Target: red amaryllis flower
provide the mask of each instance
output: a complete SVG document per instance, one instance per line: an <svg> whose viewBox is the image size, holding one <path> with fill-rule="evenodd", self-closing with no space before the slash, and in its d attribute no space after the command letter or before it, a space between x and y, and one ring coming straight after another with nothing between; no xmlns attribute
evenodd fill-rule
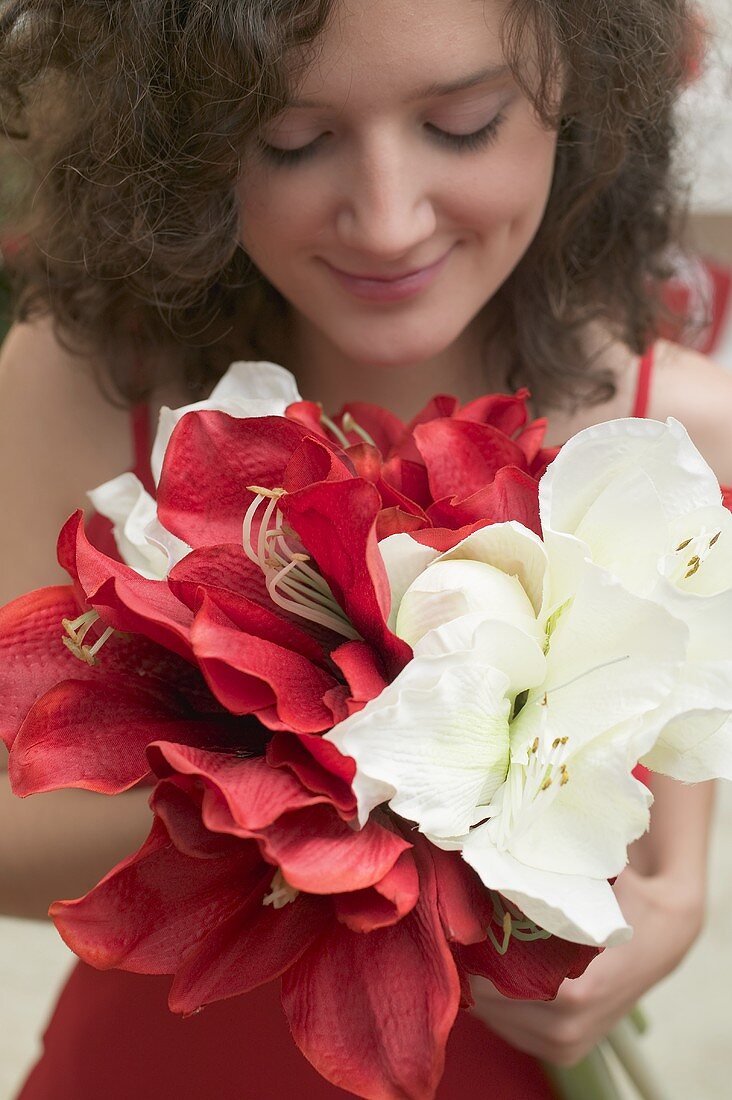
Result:
<svg viewBox="0 0 732 1100"><path fill-rule="evenodd" d="M232 749L253 738L261 744L261 734L251 722L247 731L212 696L199 672L174 653L138 634L115 633L104 643L104 659L97 662L92 651L105 637L93 608L82 613L70 586L54 586L33 592L0 609L0 735L10 751L9 772L15 793L24 795L66 787L78 787L109 794L125 791L149 774L145 750L150 741L163 737L187 744ZM67 646L62 645L63 622L68 623Z"/></svg>
<svg viewBox="0 0 732 1100"><path fill-rule="evenodd" d="M385 813L357 832L347 824L348 808L329 800L284 768L263 759L248 760L159 742L149 748L150 762L159 780L150 800L155 816L149 840L80 900L55 903L50 912L68 946L93 966L174 975L168 1003L173 1011L186 1014L281 976L283 1005L297 1044L322 1075L335 1084L377 1100L433 1097L442 1072L445 1046L471 972L487 973L507 995L552 998L564 976L581 972L596 952L557 941L532 944L514 942L506 956L481 948L493 917L485 890L456 854L440 852ZM384 1027L377 1006L389 1006L389 1027Z"/></svg>
<svg viewBox="0 0 732 1100"><path fill-rule="evenodd" d="M461 406L456 398L445 394L434 398L408 425L380 406L351 402L334 421L324 416L319 406L307 401L291 405L285 414L332 444L339 443L359 474L379 487L383 505L378 524L379 538L402 531L414 531L432 527L456 528L515 518L539 534L537 482L559 450L542 447L547 421L543 418L528 422L528 390L522 388L514 395L492 394Z"/></svg>

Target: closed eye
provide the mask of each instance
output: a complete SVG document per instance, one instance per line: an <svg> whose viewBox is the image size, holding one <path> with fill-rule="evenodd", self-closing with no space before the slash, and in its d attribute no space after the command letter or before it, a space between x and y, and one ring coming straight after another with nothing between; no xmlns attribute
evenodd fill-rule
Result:
<svg viewBox="0 0 732 1100"><path fill-rule="evenodd" d="M434 142L453 151L467 152L484 148L493 143L506 116L500 112L487 124L478 130L468 134L454 134L443 130L429 123L425 124L425 130ZM293 149L282 149L259 140L259 149L267 159L278 165L294 165L309 159L317 154L322 145L324 135L305 146Z"/></svg>

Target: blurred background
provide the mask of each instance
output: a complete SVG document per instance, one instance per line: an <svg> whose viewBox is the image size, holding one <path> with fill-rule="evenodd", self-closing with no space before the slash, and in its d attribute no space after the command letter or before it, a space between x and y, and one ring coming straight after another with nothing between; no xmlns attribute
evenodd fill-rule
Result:
<svg viewBox="0 0 732 1100"><path fill-rule="evenodd" d="M679 172L689 185L691 211L679 281L669 292L679 302L689 301L695 314L704 320L689 341L732 371L732 0L701 0L705 24L705 61L679 107L684 139L678 155ZM732 1033L729 1022L729 991L732 987L732 949L728 934L732 909L732 785L720 786L711 859L709 916L704 933L681 967L647 997L644 1006L651 1025L642 1045L663 1086L664 1100L727 1100L732 1093ZM73 960L49 923L0 918L0 1100L10 1100L38 1053L45 1022ZM16 180L22 178L22 166L0 147L0 174L6 209L0 212L0 338L7 325L12 274L17 252L9 209Z"/></svg>

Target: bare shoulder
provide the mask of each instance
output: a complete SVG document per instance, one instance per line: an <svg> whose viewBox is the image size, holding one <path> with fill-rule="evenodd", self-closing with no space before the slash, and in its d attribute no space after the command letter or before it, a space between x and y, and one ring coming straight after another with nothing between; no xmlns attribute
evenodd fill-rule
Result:
<svg viewBox="0 0 732 1100"><path fill-rule="evenodd" d="M29 588L64 578L55 562L55 539L65 518L78 507L86 506L86 491L130 466L131 448L128 414L105 400L87 363L74 356L58 342L49 319L14 325L0 350L0 501L3 511L3 523L0 527L0 603Z"/></svg>
<svg viewBox="0 0 732 1100"><path fill-rule="evenodd" d="M723 484L732 484L732 373L699 353L663 340L658 345L648 416L662 421L671 416L682 422L692 438Z"/></svg>

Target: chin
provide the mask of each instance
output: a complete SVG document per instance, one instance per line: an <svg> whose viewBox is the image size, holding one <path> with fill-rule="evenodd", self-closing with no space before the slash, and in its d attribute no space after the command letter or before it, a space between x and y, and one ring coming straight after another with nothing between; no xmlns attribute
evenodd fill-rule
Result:
<svg viewBox="0 0 732 1100"><path fill-rule="evenodd" d="M430 337L423 334L419 339L399 339L379 338L378 333L372 333L363 341L333 341L342 353L355 363L365 366L393 369L414 367L437 357L453 344L459 333L452 332L448 334L435 334Z"/></svg>

